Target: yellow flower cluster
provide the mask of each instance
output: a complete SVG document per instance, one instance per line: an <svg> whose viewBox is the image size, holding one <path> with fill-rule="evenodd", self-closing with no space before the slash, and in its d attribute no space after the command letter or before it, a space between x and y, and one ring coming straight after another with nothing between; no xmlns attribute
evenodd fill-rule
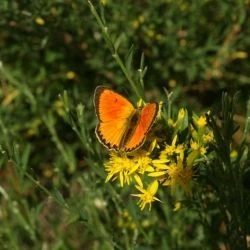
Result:
<svg viewBox="0 0 250 250"><path fill-rule="evenodd" d="M140 149L130 153L111 151L109 160L104 165L107 175L106 181L113 181L118 179L121 187L132 184L140 192L132 195L139 198L138 205L142 211L147 205L151 210L151 204L155 201L161 201L156 196L158 190L160 186L165 186L170 188L172 195L178 187L188 194L192 191L191 185L194 180L195 175L194 170L195 161L207 155L209 143L213 140L213 134L209 129L204 115L200 116L193 115L190 123L187 110L180 108L176 120L172 119L171 122L166 125L168 129L173 132L169 139L170 143L162 142L162 140L158 140L151 138L151 144L148 150ZM187 135L184 140L179 134L184 131L187 131Z"/></svg>
<svg viewBox="0 0 250 250"><path fill-rule="evenodd" d="M193 164L193 161L197 158L207 153L209 143L213 141L213 133L207 126L207 124L206 119L204 115L198 117L195 115L193 115L192 120L193 122L191 126L191 134L192 138L190 141L191 152L189 156L188 161L189 164Z"/></svg>

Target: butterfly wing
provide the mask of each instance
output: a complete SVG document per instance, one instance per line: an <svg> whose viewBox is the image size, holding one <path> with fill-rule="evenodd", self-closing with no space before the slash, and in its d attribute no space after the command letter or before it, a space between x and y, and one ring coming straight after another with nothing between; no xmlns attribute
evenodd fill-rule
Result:
<svg viewBox="0 0 250 250"><path fill-rule="evenodd" d="M140 114L139 119L134 130L131 136L129 136L124 146L124 150L126 151L130 151L134 150L138 148L144 143L146 136L155 120L159 109L159 107L158 103L149 103L142 109Z"/></svg>
<svg viewBox="0 0 250 250"><path fill-rule="evenodd" d="M120 149L122 140L128 128L128 124L132 115L135 110L133 106L127 99L115 92L110 89L103 86L98 86L95 91L94 100L95 108L97 116L99 120L99 123L96 128L96 134L101 143L110 149Z"/></svg>

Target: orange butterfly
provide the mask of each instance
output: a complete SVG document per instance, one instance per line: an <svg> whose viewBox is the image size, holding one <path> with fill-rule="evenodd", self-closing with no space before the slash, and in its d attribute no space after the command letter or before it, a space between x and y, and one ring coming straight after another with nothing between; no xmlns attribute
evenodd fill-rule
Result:
<svg viewBox="0 0 250 250"><path fill-rule="evenodd" d="M159 109L158 103L148 103L147 105L140 109L135 108L127 99L119 94L108 88L103 86L98 86L95 90L94 99L94 103L96 112L99 122L96 127L96 133L97 137L101 143L109 149L113 149L119 151L124 151L128 152L136 149L140 147L144 143L146 136L155 120Z"/></svg>

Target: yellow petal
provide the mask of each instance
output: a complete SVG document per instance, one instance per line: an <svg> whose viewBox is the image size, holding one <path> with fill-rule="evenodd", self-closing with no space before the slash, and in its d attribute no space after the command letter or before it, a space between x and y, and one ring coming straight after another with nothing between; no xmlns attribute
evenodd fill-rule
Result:
<svg viewBox="0 0 250 250"><path fill-rule="evenodd" d="M157 145L157 141L155 138L150 145L148 152L151 153L152 153L152 152L156 146Z"/></svg>
<svg viewBox="0 0 250 250"><path fill-rule="evenodd" d="M149 185L148 190L153 196L156 192L157 192L159 184L158 185L158 181L154 181Z"/></svg>
<svg viewBox="0 0 250 250"><path fill-rule="evenodd" d="M140 187L143 188L143 184L139 175L136 175L134 176L135 180Z"/></svg>
<svg viewBox="0 0 250 250"><path fill-rule="evenodd" d="M154 170L154 168L150 166L149 166L144 170L148 172L153 172Z"/></svg>
<svg viewBox="0 0 250 250"><path fill-rule="evenodd" d="M169 167L165 164L155 164L154 166L158 169L166 169Z"/></svg>
<svg viewBox="0 0 250 250"><path fill-rule="evenodd" d="M138 189L142 194L137 195L139 196L143 196L141 195L144 194L146 191L147 190L145 190L141 187L137 185L135 185L136 189Z"/></svg>
<svg viewBox="0 0 250 250"><path fill-rule="evenodd" d="M165 159L158 159L151 161L156 164L166 163L170 161L171 160Z"/></svg>
<svg viewBox="0 0 250 250"><path fill-rule="evenodd" d="M149 173L148 176L154 177L158 177L163 175L167 173L164 171L159 171L157 172Z"/></svg>

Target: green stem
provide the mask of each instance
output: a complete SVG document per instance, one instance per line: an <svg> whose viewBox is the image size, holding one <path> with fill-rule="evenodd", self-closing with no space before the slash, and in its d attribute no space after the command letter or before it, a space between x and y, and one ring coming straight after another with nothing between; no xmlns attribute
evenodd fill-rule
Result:
<svg viewBox="0 0 250 250"><path fill-rule="evenodd" d="M102 31L104 39L108 47L111 52L113 57L116 61L117 63L120 67L125 76L129 82L133 90L136 94L138 98L144 100L145 99L143 93L142 88L139 89L132 78L124 63L121 58L117 52L117 50L108 32L108 29L104 24L96 10L91 1L88 1L88 3L90 7L92 13L96 19L96 20Z"/></svg>
<svg viewBox="0 0 250 250"><path fill-rule="evenodd" d="M10 159L11 153L12 155L12 150L10 140L10 136L6 127L1 118L0 119L0 128L2 132L2 134L1 135L5 144L6 149L7 149L8 156Z"/></svg>
<svg viewBox="0 0 250 250"><path fill-rule="evenodd" d="M64 146L60 140L57 133L53 123L51 114L50 113L47 117L45 116L44 115L43 120L49 131L52 137L52 139L56 146L58 150L62 155L65 161L69 167L69 170L73 172L75 168L75 163L73 159L70 154L70 151L66 149L69 149L65 147Z"/></svg>
<svg viewBox="0 0 250 250"><path fill-rule="evenodd" d="M26 172L25 175L27 178L39 188L49 197L53 197L53 199L55 199L61 206L66 208L69 209L68 205L66 204L68 203L63 203L58 199L51 194L49 190L44 187L44 186L40 184L40 182L34 179L30 174Z"/></svg>
<svg viewBox="0 0 250 250"><path fill-rule="evenodd" d="M130 76L130 75L125 66L119 55L118 55L116 51L113 55L113 57L114 57L116 61L119 65L123 72L130 84L132 88L135 92L138 98L143 100L144 101L145 101L142 93L136 86L136 85Z"/></svg>

